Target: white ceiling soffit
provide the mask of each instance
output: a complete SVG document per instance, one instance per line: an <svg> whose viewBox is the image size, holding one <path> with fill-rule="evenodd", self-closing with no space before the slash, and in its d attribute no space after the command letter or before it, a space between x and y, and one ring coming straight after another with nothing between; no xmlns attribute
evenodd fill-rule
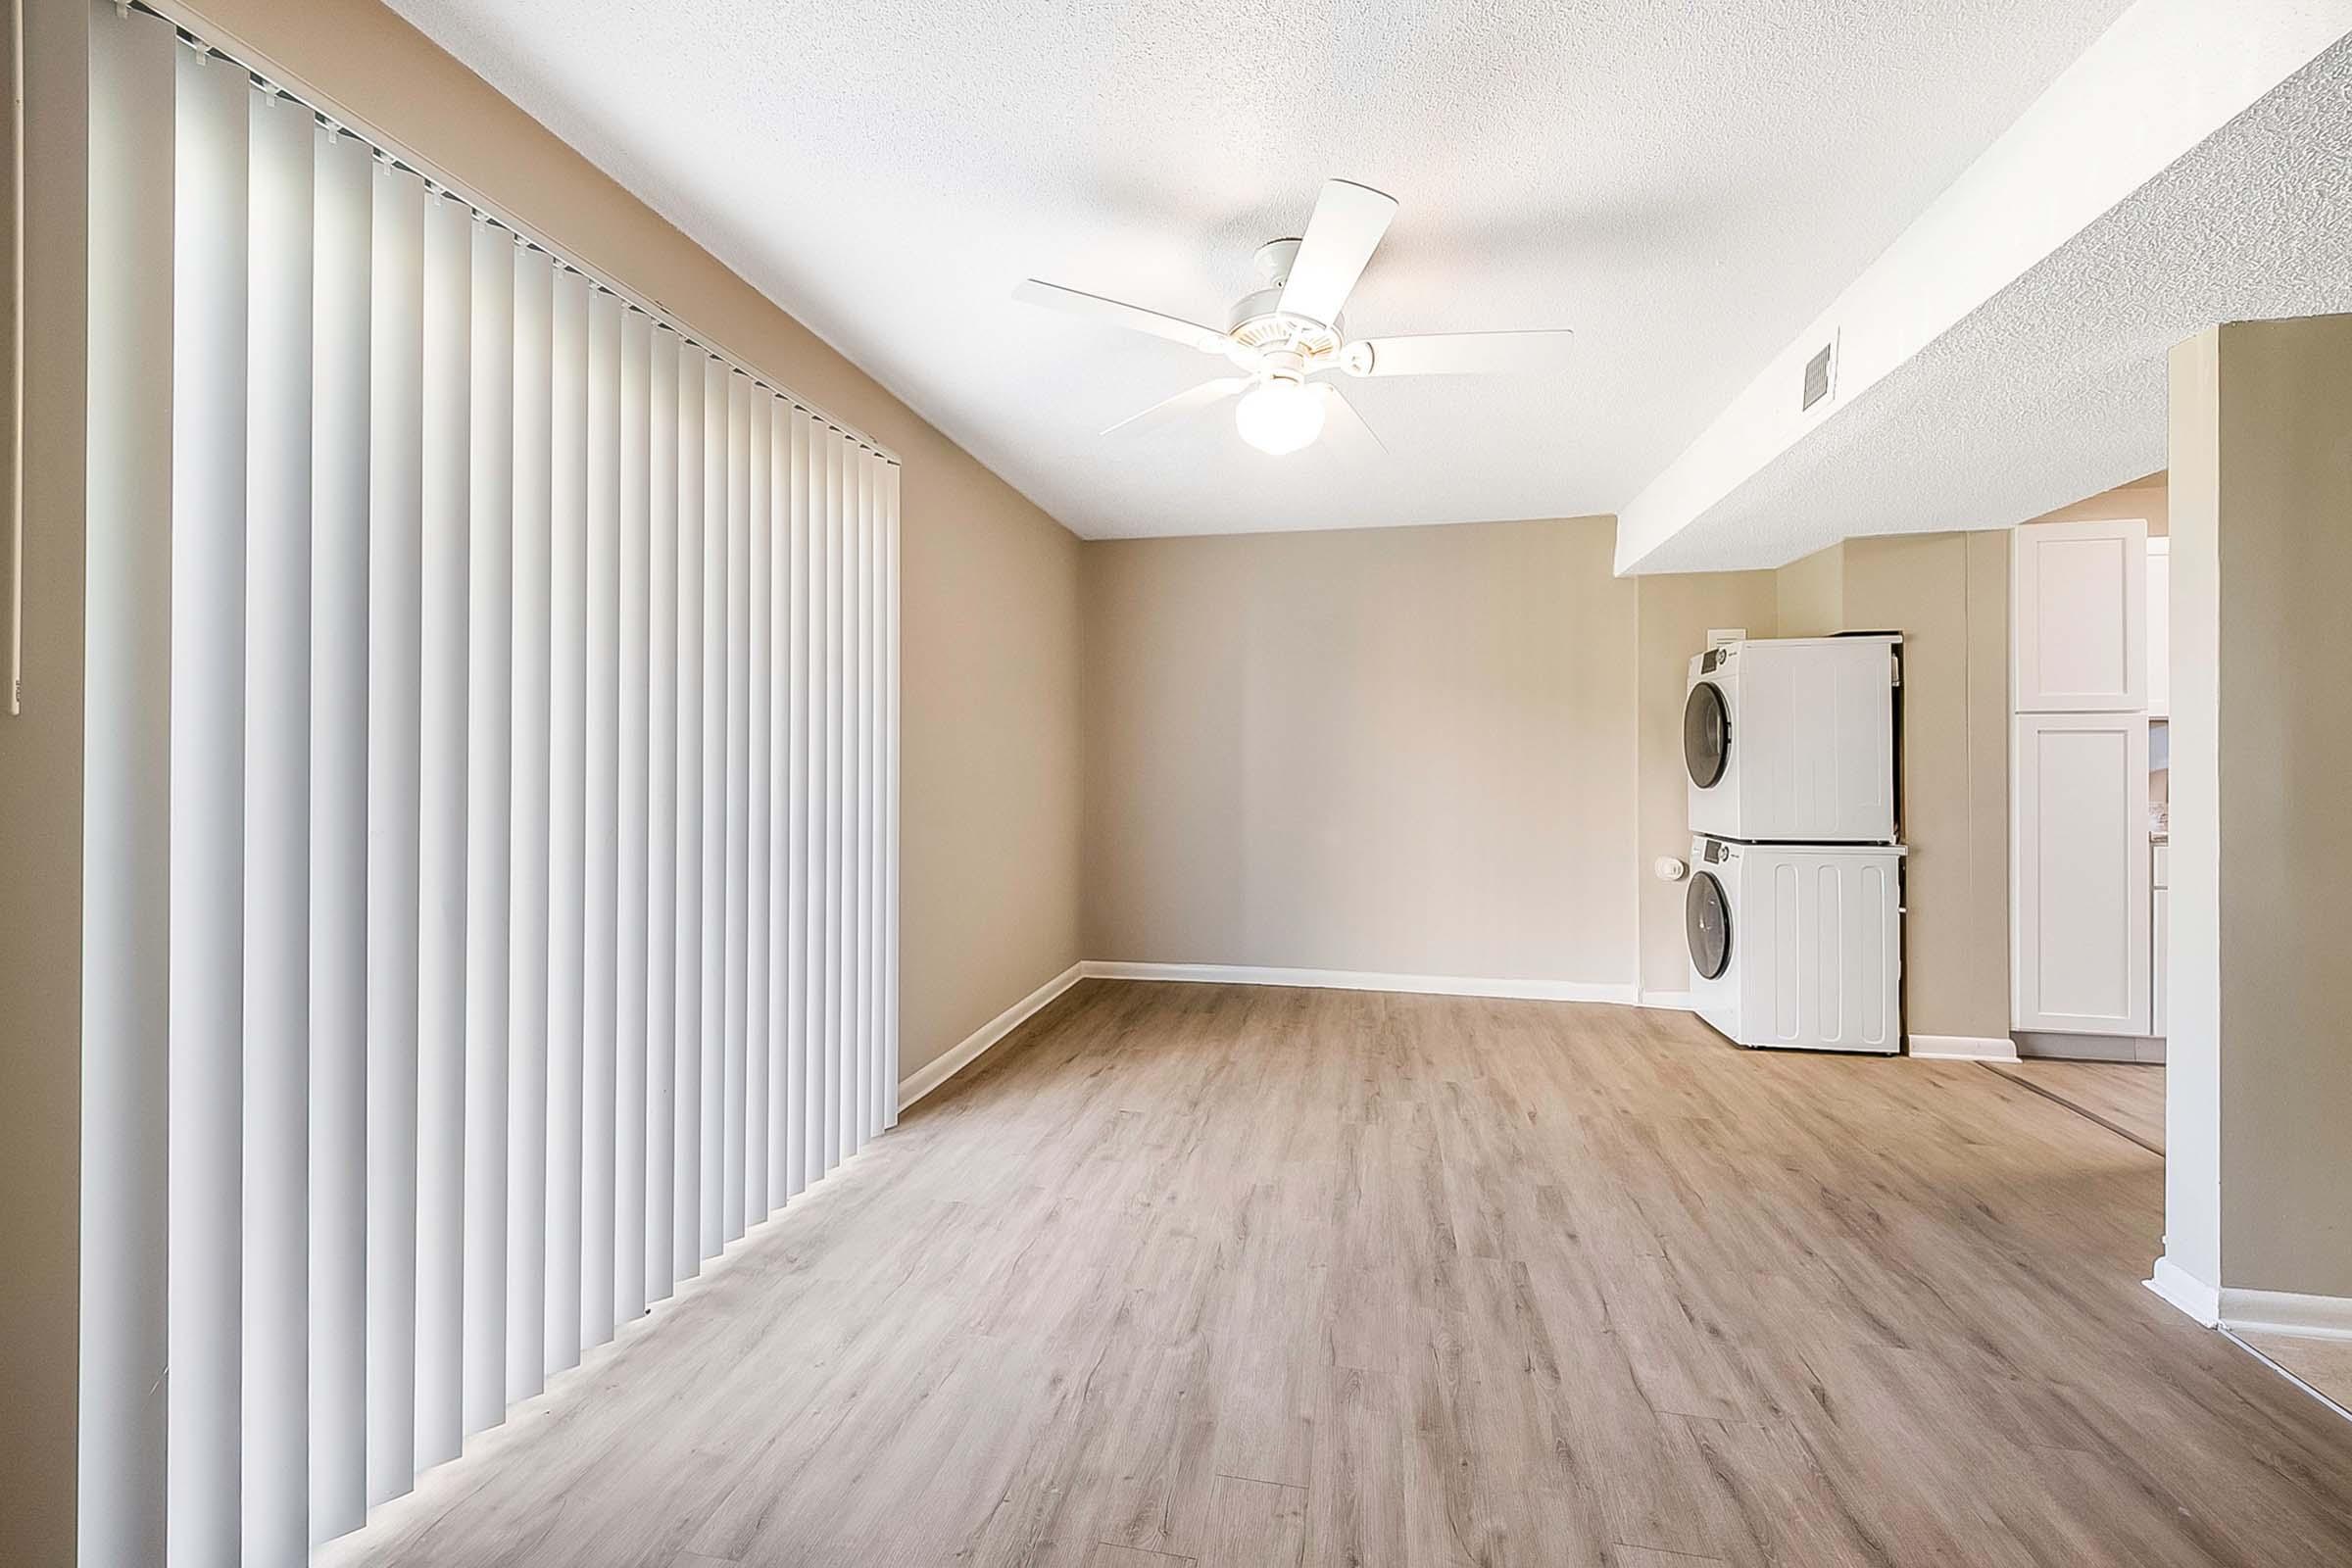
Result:
<svg viewBox="0 0 2352 1568"><path fill-rule="evenodd" d="M1977 158L2126 7L2121 0L1211 0L1154 7L1042 0L883 0L822 7L801 0L390 0L392 5L1078 533L1107 536L1479 520L1613 512L1685 447L1764 361ZM1566 326L1577 330L1569 369L1547 373L1342 382L1390 454L1352 465L1320 448L1276 460L1241 443L1229 408L1146 437L1103 439L1101 428L1228 368L1186 348L1022 306L1007 294L1030 275L1223 326L1260 241L1298 233L1327 176L1377 185L1402 206L1347 313L1358 335Z"/></svg>
<svg viewBox="0 0 2352 1568"><path fill-rule="evenodd" d="M1622 512L1616 556L1621 572L1773 567L1852 536L2006 526L2166 466L2166 355L2172 344L2219 322L2352 310L2352 0L2141 0ZM1831 399L1801 410L1804 362L1834 338L1838 356Z"/></svg>

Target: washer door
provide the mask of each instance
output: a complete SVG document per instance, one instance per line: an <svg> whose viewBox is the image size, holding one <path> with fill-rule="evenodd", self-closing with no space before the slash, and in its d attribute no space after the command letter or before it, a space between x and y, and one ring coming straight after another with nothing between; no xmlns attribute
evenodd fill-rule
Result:
<svg viewBox="0 0 2352 1568"><path fill-rule="evenodd" d="M1714 787L1726 770L1731 740L1728 709L1719 686L1710 681L1703 681L1691 689L1687 700L1683 730L1685 758L1691 783L1701 789Z"/></svg>
<svg viewBox="0 0 2352 1568"><path fill-rule="evenodd" d="M1732 951L1731 915L1724 890L1717 877L1705 870L1694 870L1686 895L1686 928L1691 962L1700 978L1711 981L1720 978L1728 967Z"/></svg>

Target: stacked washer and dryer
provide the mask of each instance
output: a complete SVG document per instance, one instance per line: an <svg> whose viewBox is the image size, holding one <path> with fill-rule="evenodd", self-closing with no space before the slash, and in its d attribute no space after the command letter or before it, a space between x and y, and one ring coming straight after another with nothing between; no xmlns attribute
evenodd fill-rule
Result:
<svg viewBox="0 0 2352 1568"><path fill-rule="evenodd" d="M1691 845L1686 914L1693 1007L1717 1031L1741 1046L1887 1054L1899 1052L1903 847L1897 840L1895 702L1900 679L1900 634L1875 633L1826 638L1727 640L1690 661L1684 725Z"/></svg>

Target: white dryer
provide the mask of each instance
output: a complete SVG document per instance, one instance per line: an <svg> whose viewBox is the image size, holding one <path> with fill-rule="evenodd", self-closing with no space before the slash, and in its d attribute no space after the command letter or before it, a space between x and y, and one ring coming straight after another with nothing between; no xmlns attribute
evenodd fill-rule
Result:
<svg viewBox="0 0 2352 1568"><path fill-rule="evenodd" d="M1741 1046L1891 1054L1901 1049L1900 993L1901 846L1748 845L1701 834L1693 842L1685 909L1693 1009L1720 1033Z"/></svg>
<svg viewBox="0 0 2352 1568"><path fill-rule="evenodd" d="M1690 831L1747 842L1889 843L1895 838L1894 702L1897 633L1843 637L1732 641L1691 659L1689 670L1684 731Z"/></svg>

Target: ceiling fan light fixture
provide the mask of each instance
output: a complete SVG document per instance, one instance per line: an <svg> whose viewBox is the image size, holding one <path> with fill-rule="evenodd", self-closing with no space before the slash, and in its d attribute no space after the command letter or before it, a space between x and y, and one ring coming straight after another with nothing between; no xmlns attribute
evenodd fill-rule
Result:
<svg viewBox="0 0 2352 1568"><path fill-rule="evenodd" d="M1310 445L1321 435L1325 419L1325 405L1314 389L1296 379L1277 377L1265 380L1243 396L1236 410L1237 429L1244 440L1255 449L1273 456L1287 455Z"/></svg>

